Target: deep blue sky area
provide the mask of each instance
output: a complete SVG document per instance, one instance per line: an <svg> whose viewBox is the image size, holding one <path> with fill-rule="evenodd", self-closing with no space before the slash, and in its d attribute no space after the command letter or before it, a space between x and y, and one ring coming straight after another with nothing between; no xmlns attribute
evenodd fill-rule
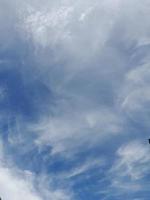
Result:
<svg viewBox="0 0 150 200"><path fill-rule="evenodd" d="M5 200L61 200L149 200L150 193L149 189L150 181L150 147L148 143L150 123L150 28L150 1L126 0L81 0L77 1L65 0L48 1L20 0L0 0L0 6L0 196Z"/></svg>

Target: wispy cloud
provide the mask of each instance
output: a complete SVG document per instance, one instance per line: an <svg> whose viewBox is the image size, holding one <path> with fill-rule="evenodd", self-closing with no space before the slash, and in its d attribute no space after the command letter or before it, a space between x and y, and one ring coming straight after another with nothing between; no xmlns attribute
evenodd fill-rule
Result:
<svg viewBox="0 0 150 200"><path fill-rule="evenodd" d="M138 141L133 141L119 148L117 152L117 157L109 173L111 181L111 188L109 192L113 189L114 196L120 196L128 192L128 194L132 194L135 198L139 196L139 192L145 191L145 195L148 191L149 186L149 182L147 178L149 175L149 170L150 164L149 166L150 160L149 155L150 151L148 146L146 146L140 142Z"/></svg>
<svg viewBox="0 0 150 200"><path fill-rule="evenodd" d="M51 188L50 181L51 183L50 179L48 182L48 177L46 177L46 179L44 174L39 176L34 174L35 173L27 170L22 171L15 166L13 161L10 159L10 155L8 155L4 152L3 148L3 144L1 142L0 150L1 148L0 163L0 183L1 187L0 190L0 194L2 198L7 200L14 199L19 200L21 196L22 199L37 200L47 199L51 198L55 200L69 200L73 198L72 196L71 198L71 193L69 193L62 188L63 189L57 189Z"/></svg>
<svg viewBox="0 0 150 200"><path fill-rule="evenodd" d="M72 189L77 199L87 199L87 196L93 200L92 194L96 195L101 189L102 198L111 199L107 192L113 193L116 198L128 193L129 199L145 197L142 192L147 192L148 185L149 149L139 140L147 140L149 129L149 104L150 100L149 87L150 72L149 67L149 54L150 44L149 28L150 24L149 20L150 4L148 0L139 1L103 0L51 1L35 1L31 0L23 1L18 0L12 1L2 0L0 4L0 113L0 123L1 141L6 145L0 145L1 154L0 174L2 187L0 191L6 200L12 197L17 200L21 194L29 199L42 200L40 199L72 200ZM98 181L99 177L93 176L95 187L89 193L83 186L85 181L84 177L81 185L74 180L79 176L82 178L84 174L99 172L103 167L102 182ZM101 162L101 157L106 161L105 166ZM138 191L141 191L141 197L137 196ZM130 142L135 136L137 141ZM69 182L73 180L73 187ZM132 194L130 195L129 188Z"/></svg>

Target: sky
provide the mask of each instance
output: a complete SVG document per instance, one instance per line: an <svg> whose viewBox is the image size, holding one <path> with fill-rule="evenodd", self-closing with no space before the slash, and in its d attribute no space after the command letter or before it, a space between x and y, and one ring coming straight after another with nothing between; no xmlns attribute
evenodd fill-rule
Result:
<svg viewBox="0 0 150 200"><path fill-rule="evenodd" d="M150 148L148 141L150 134L150 22L150 0L144 0L75 0L0 0L0 197L4 200L62 200L148 200L150 195Z"/></svg>

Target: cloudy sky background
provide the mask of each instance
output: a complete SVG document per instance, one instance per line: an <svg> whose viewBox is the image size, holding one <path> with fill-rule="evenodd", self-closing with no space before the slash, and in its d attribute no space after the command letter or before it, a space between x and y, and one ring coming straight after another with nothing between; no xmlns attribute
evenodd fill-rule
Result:
<svg viewBox="0 0 150 200"><path fill-rule="evenodd" d="M150 0L125 0L54 0L42 0L12 0L0 0L0 194L4 200L58 200L148 200L150 195L150 147L147 140L150 136L150 28Z"/></svg>

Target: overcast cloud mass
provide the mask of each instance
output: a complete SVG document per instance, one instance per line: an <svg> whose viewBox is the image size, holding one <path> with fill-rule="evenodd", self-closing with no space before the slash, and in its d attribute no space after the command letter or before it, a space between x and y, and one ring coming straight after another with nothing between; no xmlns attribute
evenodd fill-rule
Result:
<svg viewBox="0 0 150 200"><path fill-rule="evenodd" d="M150 136L150 19L150 0L125 0L48 0L0 0L0 196L5 200L63 200L149 200L150 192L150 147L147 140Z"/></svg>

